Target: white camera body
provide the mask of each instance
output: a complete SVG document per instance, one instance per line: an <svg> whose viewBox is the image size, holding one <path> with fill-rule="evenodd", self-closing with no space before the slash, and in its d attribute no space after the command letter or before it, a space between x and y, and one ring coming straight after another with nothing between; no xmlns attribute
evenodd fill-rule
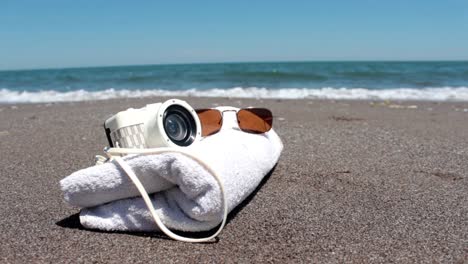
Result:
<svg viewBox="0 0 468 264"><path fill-rule="evenodd" d="M104 126L110 147L131 148L147 148L170 147L184 147L193 144L201 139L201 125L197 114L193 108L184 101L176 99L171 99L161 103L149 104L142 108L138 109L131 108L116 114L105 121Z"/></svg>

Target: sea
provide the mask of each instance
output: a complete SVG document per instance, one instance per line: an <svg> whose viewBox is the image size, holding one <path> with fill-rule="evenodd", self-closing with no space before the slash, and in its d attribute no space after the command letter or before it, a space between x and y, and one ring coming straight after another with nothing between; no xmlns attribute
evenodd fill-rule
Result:
<svg viewBox="0 0 468 264"><path fill-rule="evenodd" d="M63 102L158 96L171 96L249 98L304 99L394 100L455 101L468 101L468 61L422 61L418 62L376 61L334 61L330 62L272 62L181 64L71 68L57 69L19 70L0 71L0 104L55 102Z"/></svg>

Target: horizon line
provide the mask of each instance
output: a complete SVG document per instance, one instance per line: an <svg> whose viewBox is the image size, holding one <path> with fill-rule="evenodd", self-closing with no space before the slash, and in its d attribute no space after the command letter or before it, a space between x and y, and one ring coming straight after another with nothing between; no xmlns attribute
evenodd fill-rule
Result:
<svg viewBox="0 0 468 264"><path fill-rule="evenodd" d="M22 68L4 69L0 69L0 72L15 71L31 71L54 70L84 69L95 68L109 68L132 67L162 66L192 65L217 64L233 64L256 63L260 64L263 63L303 63L338 62L409 62L407 63L416 62L468 62L468 59L416 59L412 60L392 59L367 59L363 60L355 59L331 59L329 60L271 60L251 61L236 61L214 62L189 62L159 63L137 64L126 64L83 66L74 66L56 67Z"/></svg>

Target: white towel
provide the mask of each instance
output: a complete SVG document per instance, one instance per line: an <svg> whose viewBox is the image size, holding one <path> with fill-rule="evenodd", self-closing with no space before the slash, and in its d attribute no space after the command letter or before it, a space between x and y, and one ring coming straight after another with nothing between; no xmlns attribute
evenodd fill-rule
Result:
<svg viewBox="0 0 468 264"><path fill-rule="evenodd" d="M138 177L149 194L157 214L165 225L172 229L184 231L205 231L216 227L222 220L222 207L220 189L214 177L197 161L178 153L163 153L165 154L128 156L124 159ZM83 227L111 231L154 231L159 230L135 186L117 163L111 162L80 170L60 181L65 200L71 205L83 208L80 213L80 221ZM256 188L263 178L274 166L278 160L283 147L280 139L273 129L264 134L249 134L238 129L235 114L231 112L225 112L223 118L223 127L221 131L184 149L209 165L220 176L223 183L229 212L235 208ZM225 107L219 109L230 109Z"/></svg>

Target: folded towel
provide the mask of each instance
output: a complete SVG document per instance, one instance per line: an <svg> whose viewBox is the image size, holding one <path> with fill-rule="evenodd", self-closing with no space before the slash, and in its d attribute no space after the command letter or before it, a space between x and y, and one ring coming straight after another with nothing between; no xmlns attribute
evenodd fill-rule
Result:
<svg viewBox="0 0 468 264"><path fill-rule="evenodd" d="M261 134L249 134L238 129L235 114L227 111L223 117L223 127L221 131L183 149L198 159L178 153L165 153L153 155L130 155L123 158L132 169L148 192L157 214L164 224L171 229L186 231L205 231L216 227L221 221L223 209L220 188L216 180L205 166L216 172L223 184L228 211L232 210L244 200L258 185L263 178L274 166L278 161L283 145L274 130ZM84 227L103 230L134 231L154 231L159 230L138 191L119 164L114 161L77 171L59 182L66 201L71 205L85 208L80 211L80 222ZM201 160L203 165L197 159Z"/></svg>

